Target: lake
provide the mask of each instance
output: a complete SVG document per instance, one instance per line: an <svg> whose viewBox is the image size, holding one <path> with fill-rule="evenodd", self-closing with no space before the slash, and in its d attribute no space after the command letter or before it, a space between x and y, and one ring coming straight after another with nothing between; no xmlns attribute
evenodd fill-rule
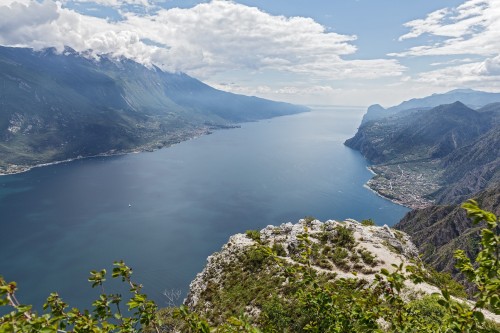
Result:
<svg viewBox="0 0 500 333"><path fill-rule="evenodd" d="M371 217L378 224L394 224L409 210L381 198L363 186L372 175L366 168L367 163L359 153L344 146L342 142L354 135L365 109L322 107L307 113L242 124L241 128L224 130L154 152L84 159L35 169L25 173L0 177L0 223L2 239L0 243L0 273L7 281L18 281L20 301L40 308L49 293L56 290L71 306L89 308L99 291L91 289L87 279L89 270L106 268L110 273L113 261L122 259L134 269L134 279L145 285L145 292L161 306L166 306L163 290L180 289L185 293L191 280L203 269L207 256L221 247L232 234L298 220L306 216L313 216L321 220L353 218L359 220Z"/></svg>

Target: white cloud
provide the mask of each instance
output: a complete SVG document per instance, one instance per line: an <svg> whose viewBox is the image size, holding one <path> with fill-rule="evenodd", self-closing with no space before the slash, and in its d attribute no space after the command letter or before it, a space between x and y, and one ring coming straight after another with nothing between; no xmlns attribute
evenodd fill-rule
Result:
<svg viewBox="0 0 500 333"><path fill-rule="evenodd" d="M430 65L444 67L439 69L421 73L416 76L416 83L427 84L434 87L468 87L486 90L496 89L500 88L500 0L467 0L461 5L455 8L442 9L429 14L425 19L408 22L406 26L411 28L410 32L400 37L400 40L422 37L426 35L443 37L441 41L425 43L411 48L409 50L391 55L402 57L407 56L445 56L453 58L444 62L431 63ZM472 59L466 55L473 55Z"/></svg>
<svg viewBox="0 0 500 333"><path fill-rule="evenodd" d="M488 56L493 56L499 53L500 47L500 0L468 0L456 8L452 9L442 9L429 14L425 19L412 21L405 24L406 26L412 28L410 32L400 37L400 40L419 37L425 34L444 37L444 40L430 45L420 45L403 52L390 54L394 56L414 56L437 55L463 55L470 54Z"/></svg>
<svg viewBox="0 0 500 333"><path fill-rule="evenodd" d="M40 2L23 0L24 5L13 3L0 8L0 18L9 17L9 21L2 20L0 27L0 44L40 48L54 46L60 50L67 45L79 51L91 49L97 53L110 53L116 56L125 56L147 65L153 64L171 71L183 71L202 78L209 78L215 74L238 70L250 72L274 71L308 75L319 78L341 79L348 78L372 78L398 76L406 69L396 60L379 59L367 60L344 60L343 56L355 53L356 48L352 43L357 37L330 32L311 18L274 16L255 8L228 1L215 0L186 9L175 8L155 10L153 14L141 15L130 12L122 13L123 20L116 22L80 14L50 0ZM133 3L149 5L155 1L141 0L97 0L93 2L111 6L120 6Z"/></svg>
<svg viewBox="0 0 500 333"><path fill-rule="evenodd" d="M35 27L57 19L59 15L57 11L57 4L50 2L39 3L37 2L26 3L14 2L7 5L0 6L0 17L2 18L0 21L0 35L7 34L14 34L18 29L21 30L26 28Z"/></svg>
<svg viewBox="0 0 500 333"><path fill-rule="evenodd" d="M253 87L243 86L236 84L213 83L212 86L220 89L232 92L237 93L248 95L260 95L264 94L285 95L313 95L320 96L328 94L332 94L338 92L339 90L327 85L303 85L305 84L292 86L292 85L276 87L272 87L268 85L261 85Z"/></svg>
<svg viewBox="0 0 500 333"><path fill-rule="evenodd" d="M497 57L486 59L482 64L482 69L480 73L481 75L496 76L500 76L500 55L496 56Z"/></svg>
<svg viewBox="0 0 500 333"><path fill-rule="evenodd" d="M76 3L87 3L118 8L128 5L136 5L146 7L151 7L162 1L144 0L71 0L71 2ZM67 1L63 1L66 3L70 2L70 0L65 0Z"/></svg>
<svg viewBox="0 0 500 333"><path fill-rule="evenodd" d="M420 19L408 22L403 25L412 29L409 33L408 33L398 38L400 41L411 38L415 38L425 33L435 33L438 29L440 25L441 20L449 13L448 9L443 9L432 12L424 19Z"/></svg>
<svg viewBox="0 0 500 333"><path fill-rule="evenodd" d="M442 62L437 62L431 63L428 65L433 66L437 66L452 65L466 63L474 62L474 59L470 58L462 58L458 59L453 59L448 61Z"/></svg>
<svg viewBox="0 0 500 333"><path fill-rule="evenodd" d="M483 61L465 64L457 66L453 66L420 74L417 80L418 82L443 86L466 86L489 90L493 88L500 88L500 55L488 58Z"/></svg>

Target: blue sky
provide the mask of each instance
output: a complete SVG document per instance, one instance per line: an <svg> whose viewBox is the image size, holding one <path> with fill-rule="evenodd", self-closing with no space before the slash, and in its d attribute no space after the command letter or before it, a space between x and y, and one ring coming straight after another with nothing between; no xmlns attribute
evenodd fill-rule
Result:
<svg viewBox="0 0 500 333"><path fill-rule="evenodd" d="M445 0L441 1L377 0L212 0L204 1L182 0L37 0L0 0L0 45L40 48L53 46L61 50L67 45L79 51L91 50L96 58L103 53L131 58L148 66L155 65L165 70L185 72L215 87L233 92L304 104L367 105L379 103L387 107L408 99L459 88L471 88L489 91L500 91L500 0Z"/></svg>

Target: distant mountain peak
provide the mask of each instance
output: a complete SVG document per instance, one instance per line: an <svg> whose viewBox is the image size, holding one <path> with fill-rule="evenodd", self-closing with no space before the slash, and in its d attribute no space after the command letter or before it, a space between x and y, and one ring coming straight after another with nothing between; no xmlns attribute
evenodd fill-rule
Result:
<svg viewBox="0 0 500 333"><path fill-rule="evenodd" d="M481 93L482 91L475 90L468 88L460 88L456 89L449 91L443 94L466 93L464 94L470 93Z"/></svg>
<svg viewBox="0 0 500 333"><path fill-rule="evenodd" d="M386 109L379 104L375 104L370 106L369 107L367 112L374 112L383 111Z"/></svg>
<svg viewBox="0 0 500 333"><path fill-rule="evenodd" d="M480 91L467 88L458 88L445 93L438 93L422 98L414 98L403 102L398 105L384 109L379 106L373 105L368 108L366 113L363 118L362 123L363 124L369 121L376 120L387 117L392 116L401 112L427 110L440 105L451 104L458 101L472 109L479 109L484 106L491 103L500 102L500 93L496 93Z"/></svg>
<svg viewBox="0 0 500 333"><path fill-rule="evenodd" d="M456 101L452 103L448 104L449 106L454 108L459 107L463 107L468 108L465 104L460 101L456 100L458 101Z"/></svg>

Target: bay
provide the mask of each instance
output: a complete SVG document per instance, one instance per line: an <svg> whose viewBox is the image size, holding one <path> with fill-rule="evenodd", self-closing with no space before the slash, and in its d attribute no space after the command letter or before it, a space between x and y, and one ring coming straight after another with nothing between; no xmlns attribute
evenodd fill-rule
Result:
<svg viewBox="0 0 500 333"><path fill-rule="evenodd" d="M91 289L87 279L89 270L107 268L110 272L112 261L123 260L134 269L134 279L145 286L145 292L161 306L167 305L163 290L181 290L184 297L190 282L203 267L207 256L220 248L232 234L298 220L306 216L313 216L321 220L353 218L359 220L371 217L379 225L396 223L409 209L381 198L363 186L373 175L366 169L367 163L359 153L344 146L343 142L355 133L365 109L350 108L316 107L312 112L243 124L240 128L221 131L154 152L84 159L35 169L25 173L0 177L0 223L2 239L0 243L0 275L18 282L20 302L33 304L39 309L50 292L58 291L61 297L73 306L88 308L100 291Z"/></svg>

